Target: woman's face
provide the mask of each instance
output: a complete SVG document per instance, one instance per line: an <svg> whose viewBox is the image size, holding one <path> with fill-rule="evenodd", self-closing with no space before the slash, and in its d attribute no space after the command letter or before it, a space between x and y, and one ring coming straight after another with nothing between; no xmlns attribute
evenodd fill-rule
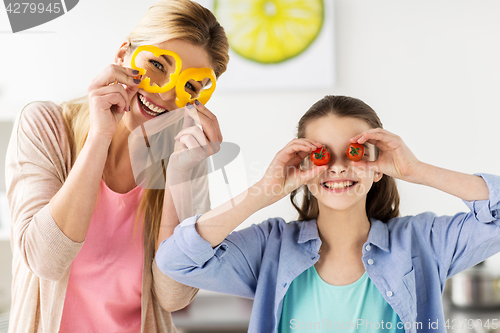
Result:
<svg viewBox="0 0 500 333"><path fill-rule="evenodd" d="M175 87L168 91L161 93L149 93L140 88L130 101L130 112L126 112L122 119L126 127L131 131L145 122L161 114L178 109L178 107L175 102L176 96ZM203 47L194 45L186 41L178 39L174 39L158 44L154 44L159 48L175 52L182 59L182 71L188 68L213 68L208 55ZM156 57L152 54L148 52L140 52L135 61L138 66L146 69L146 74L156 71L159 73L163 72L166 74L176 66L172 62L170 57ZM203 82L190 80L186 85L186 91L200 91L208 81L206 78ZM131 68L131 57L132 53L129 52L123 56L123 65Z"/></svg>
<svg viewBox="0 0 500 333"><path fill-rule="evenodd" d="M366 196L373 183L381 179L381 174L365 168L352 166L346 154L350 139L357 135L366 131L371 128L366 121L357 118L329 115L312 121L307 125L305 138L320 142L329 149L331 157L326 171L306 183L309 191L317 198L320 210L344 210L354 208L365 210ZM365 146L365 159L372 159L375 152L375 146Z"/></svg>

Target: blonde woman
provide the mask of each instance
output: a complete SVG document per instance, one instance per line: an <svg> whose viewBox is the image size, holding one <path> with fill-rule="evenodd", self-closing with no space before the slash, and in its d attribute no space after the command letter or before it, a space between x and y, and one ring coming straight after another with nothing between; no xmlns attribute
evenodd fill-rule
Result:
<svg viewBox="0 0 500 333"><path fill-rule="evenodd" d="M179 221L169 189L144 189L136 185L130 161L127 140L132 130L156 116L177 109L175 89L160 93L149 93L138 87L141 79L131 67L131 57L137 46L150 45L175 52L182 59L182 68L212 68L217 78L225 71L229 59L227 37L211 12L198 4L187 0L162 0L151 7L116 53L115 62L99 74L90 85L86 97L59 105L49 102L31 103L22 111L16 123L8 150L6 176L12 223L13 277L12 302L9 332L175 332L169 312L186 307L198 290L178 283L159 272L154 259L157 244L169 236ZM201 133L208 142L222 142L216 117L200 103L186 105L198 116L204 131L195 126L184 128L182 135L184 143L199 137ZM195 214L209 210L208 189L204 186L197 190L194 199ZM201 89L198 81L188 88Z"/></svg>

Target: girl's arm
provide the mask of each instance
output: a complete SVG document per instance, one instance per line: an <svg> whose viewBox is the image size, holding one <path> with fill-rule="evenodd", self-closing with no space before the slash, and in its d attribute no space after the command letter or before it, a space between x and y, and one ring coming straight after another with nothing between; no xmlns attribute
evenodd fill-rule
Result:
<svg viewBox="0 0 500 333"><path fill-rule="evenodd" d="M233 230L255 212L281 199L307 181L325 170L328 166L316 166L309 170L303 172L300 168L301 161L313 151L322 146L321 143L312 141L307 139L294 139L285 146L274 158L262 179L247 190L231 200L203 215L197 220L196 228L200 236L214 247L221 243Z"/></svg>
<svg viewBox="0 0 500 333"><path fill-rule="evenodd" d="M416 256L427 248L431 250L434 258L440 267L439 272L443 283L447 278L482 261L500 251L500 177L486 174L471 175L440 168L418 161L401 139L401 138L387 131L380 129L372 129L355 137L350 141L360 143L369 142L376 145L380 150L379 158L373 162L350 162L354 165L367 167L402 180L433 187L462 199L471 211L467 213L459 213L453 216L438 216L429 212L401 219L414 221L412 225L418 232L415 237L421 236L426 241L415 251ZM397 228L404 228L405 223L396 223Z"/></svg>
<svg viewBox="0 0 500 333"><path fill-rule="evenodd" d="M484 180L480 177L474 175L466 174L441 168L424 163L418 160L408 148L400 137L381 128L377 128L365 132L351 139L350 142L357 142L361 144L368 142L377 146L380 150L379 158L373 162L362 161L358 162L350 162L356 166L364 166L369 168L373 168L377 171L402 180L432 187L450 194L467 201L480 200L485 200L489 198L489 190Z"/></svg>

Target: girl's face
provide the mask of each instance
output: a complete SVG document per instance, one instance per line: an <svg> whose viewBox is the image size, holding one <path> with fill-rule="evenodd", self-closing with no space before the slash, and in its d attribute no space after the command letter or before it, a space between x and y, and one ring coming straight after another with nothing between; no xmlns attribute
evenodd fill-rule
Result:
<svg viewBox="0 0 500 333"><path fill-rule="evenodd" d="M131 131L143 123L161 114L178 109L178 107L175 102L176 96L175 87L168 91L161 93L149 93L140 88L130 101L130 112L126 112L122 119L126 127ZM209 58L208 54L203 47L194 45L186 41L177 39L176 39L153 45L159 48L175 52L182 59L182 71L188 68L213 68ZM171 58L163 57L158 58L147 52L140 52L136 59L136 63L147 70L146 74L150 71L156 70L167 72L171 66ZM186 85L186 91L200 91L208 81L206 78L203 82L190 80ZM132 53L129 52L123 55L123 65L131 68L131 59Z"/></svg>
<svg viewBox="0 0 500 333"><path fill-rule="evenodd" d="M346 153L349 139L372 128L362 119L347 117L339 117L332 114L312 121L307 125L305 138L320 142L329 149L331 157L326 171L306 183L309 190L318 200L320 211L332 209L340 211L355 208L365 210L366 196L373 183L379 181L383 175L365 168L353 166ZM366 146L364 159L371 159L375 153L374 146Z"/></svg>

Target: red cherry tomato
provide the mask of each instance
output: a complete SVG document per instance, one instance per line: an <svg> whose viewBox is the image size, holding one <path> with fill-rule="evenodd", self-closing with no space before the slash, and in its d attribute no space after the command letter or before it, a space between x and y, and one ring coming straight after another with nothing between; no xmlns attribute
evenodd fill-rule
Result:
<svg viewBox="0 0 500 333"><path fill-rule="evenodd" d="M329 150L324 147L321 147L312 152L310 157L312 162L316 165L319 166L327 164L330 160L330 154Z"/></svg>
<svg viewBox="0 0 500 333"><path fill-rule="evenodd" d="M360 144L356 143L350 143L347 149L347 157L352 161L359 161L363 158L364 154L364 146Z"/></svg>

